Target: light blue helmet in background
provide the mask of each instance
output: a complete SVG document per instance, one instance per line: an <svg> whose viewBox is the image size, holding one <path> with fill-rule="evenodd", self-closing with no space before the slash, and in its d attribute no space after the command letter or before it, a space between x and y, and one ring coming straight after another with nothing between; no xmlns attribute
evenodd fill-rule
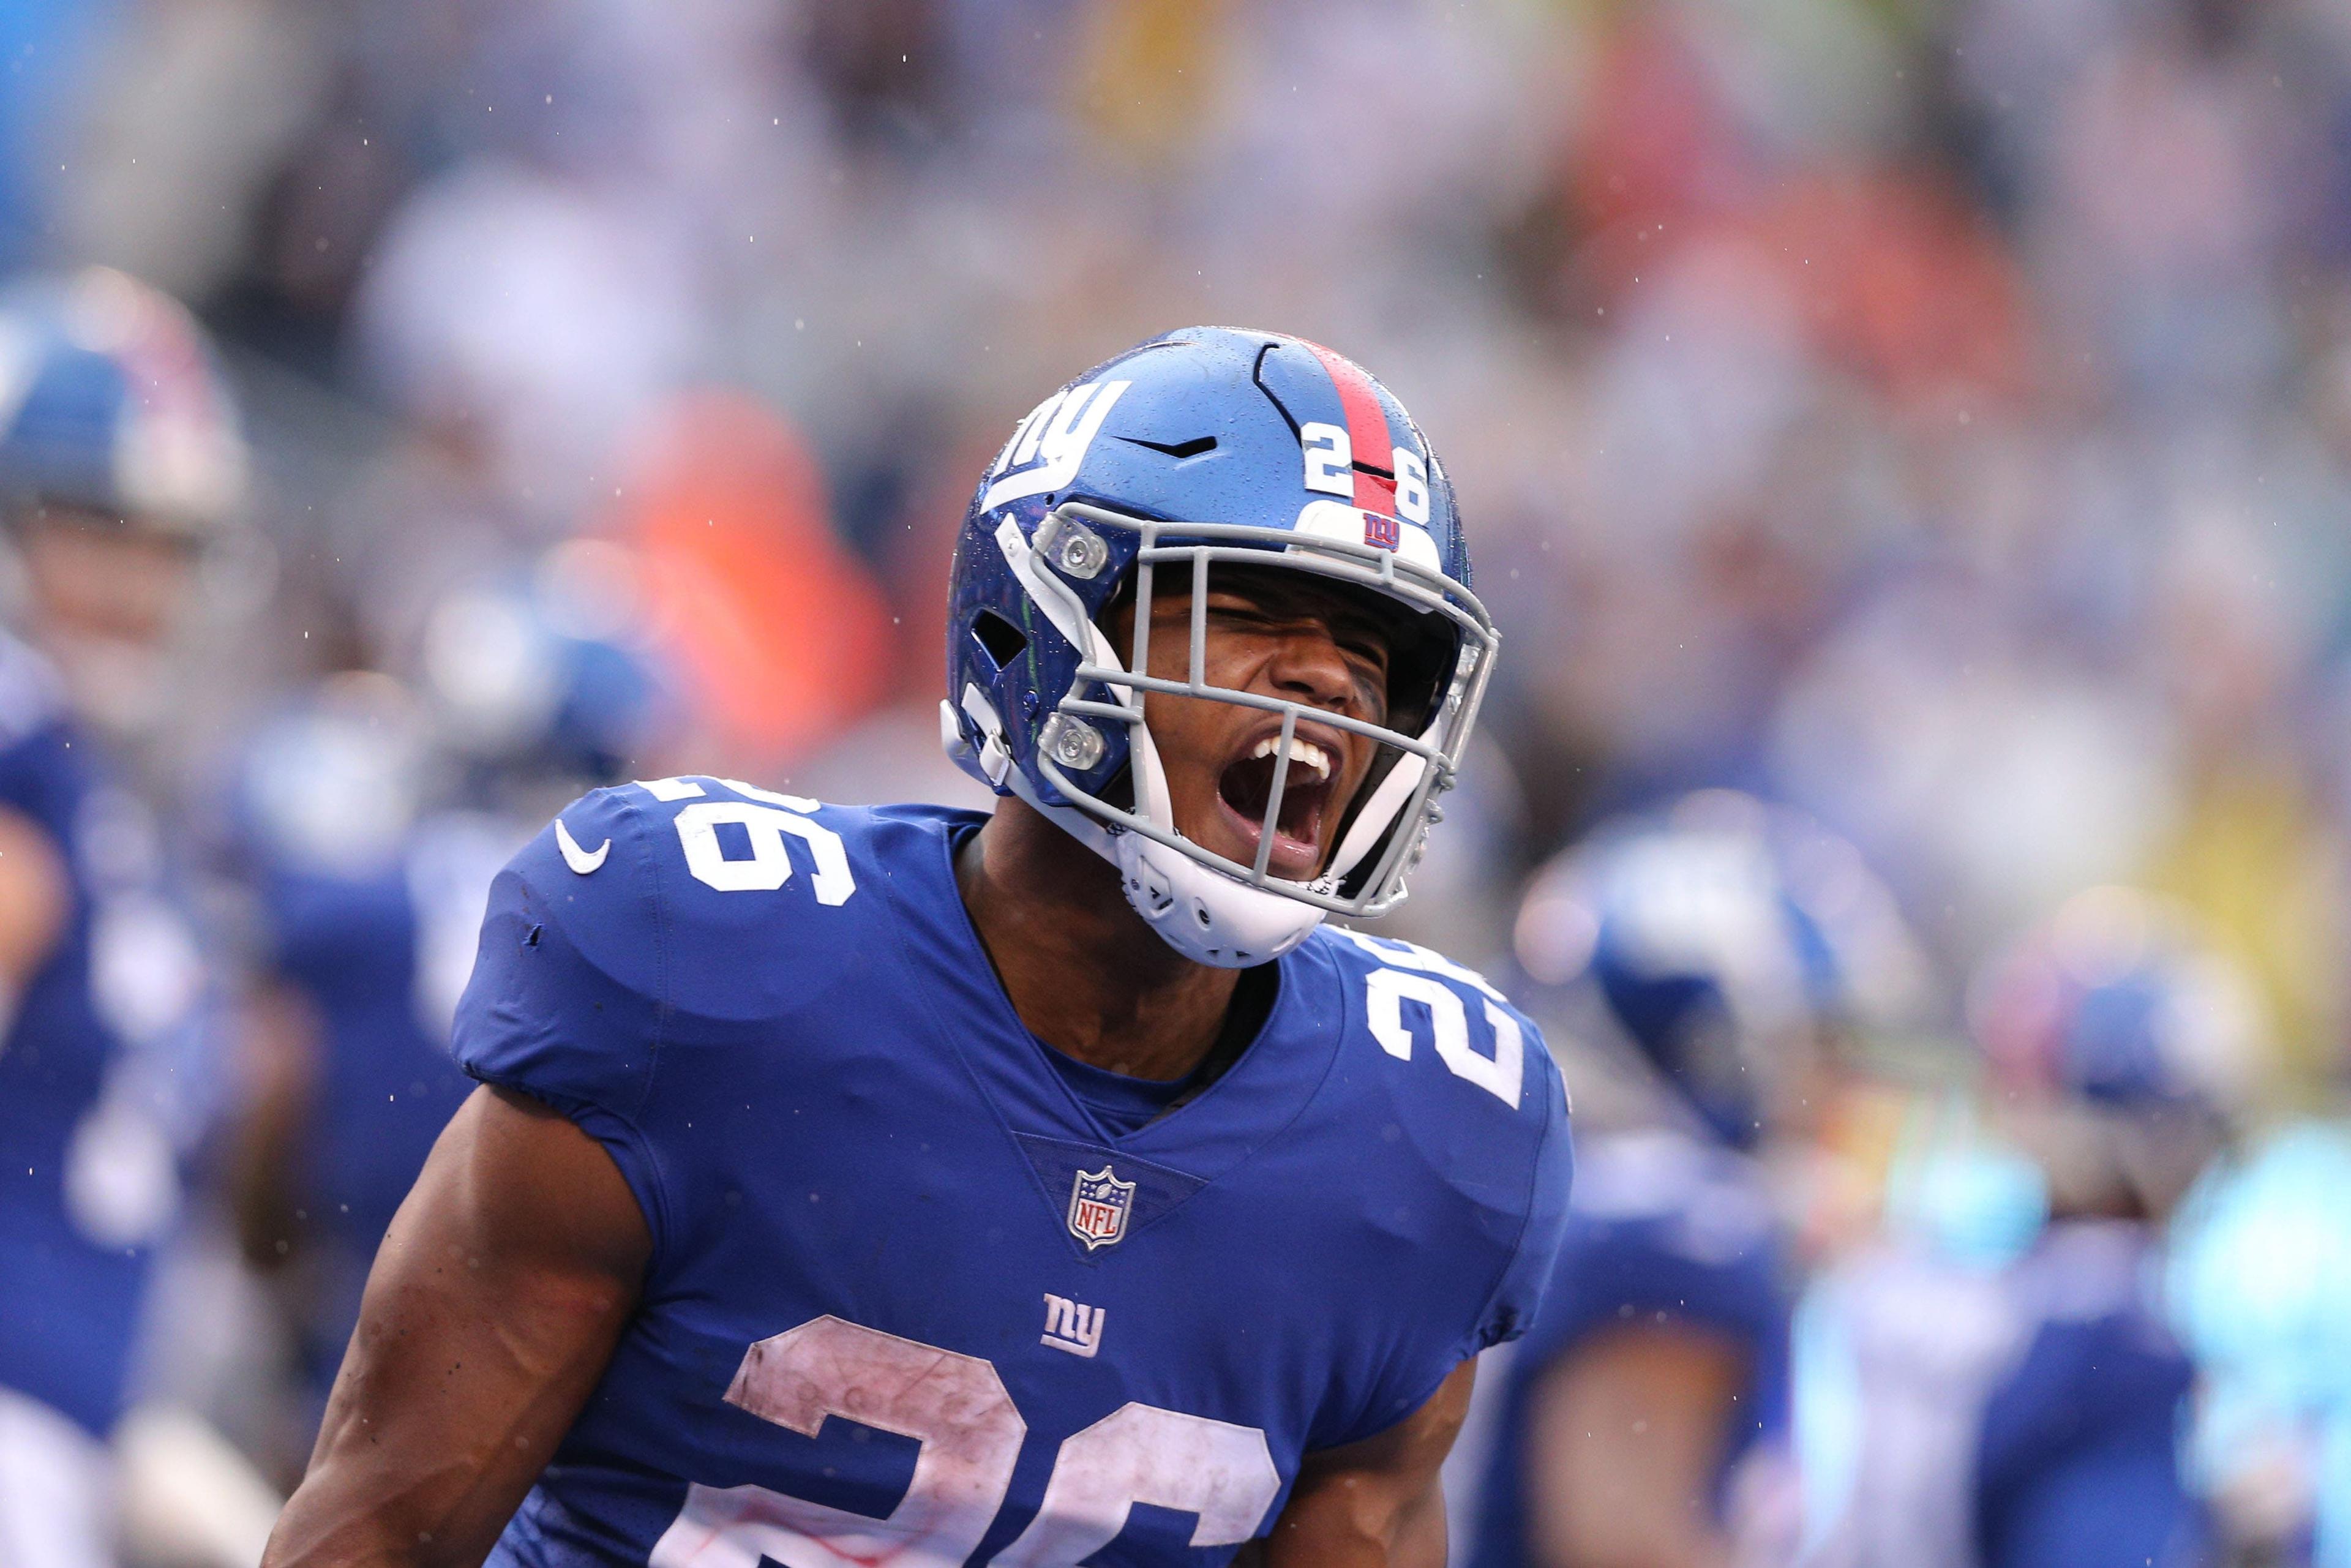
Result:
<svg viewBox="0 0 2351 1568"><path fill-rule="evenodd" d="M225 529L239 517L247 489L248 457L234 402L204 331L180 303L119 271L93 267L68 276L26 279L0 293L0 509L13 513L36 506L67 507L147 529L205 538Z"/></svg>

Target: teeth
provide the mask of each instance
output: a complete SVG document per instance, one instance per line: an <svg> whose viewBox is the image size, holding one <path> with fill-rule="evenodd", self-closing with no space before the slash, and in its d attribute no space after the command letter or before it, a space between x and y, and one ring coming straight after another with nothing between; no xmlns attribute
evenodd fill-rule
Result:
<svg viewBox="0 0 2351 1568"><path fill-rule="evenodd" d="M1291 748L1291 762L1313 768L1318 782L1328 781L1332 770L1332 763L1328 754L1313 743L1299 738L1293 738ZM1259 741L1250 754L1251 760L1274 757L1280 749L1278 737L1269 737Z"/></svg>

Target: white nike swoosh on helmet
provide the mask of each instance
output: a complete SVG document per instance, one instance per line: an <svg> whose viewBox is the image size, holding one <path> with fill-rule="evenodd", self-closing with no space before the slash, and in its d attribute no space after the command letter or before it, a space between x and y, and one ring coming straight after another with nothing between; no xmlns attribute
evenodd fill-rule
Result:
<svg viewBox="0 0 2351 1568"><path fill-rule="evenodd" d="M606 861L611 845L609 838L592 851L583 850L570 833L559 815L554 823L559 849L567 865L577 874L587 875L598 870Z"/></svg>

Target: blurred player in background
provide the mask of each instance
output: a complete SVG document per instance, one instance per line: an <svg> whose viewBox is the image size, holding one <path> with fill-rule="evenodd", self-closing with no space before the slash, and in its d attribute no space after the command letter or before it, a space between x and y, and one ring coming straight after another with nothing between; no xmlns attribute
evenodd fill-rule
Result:
<svg viewBox="0 0 2351 1568"><path fill-rule="evenodd" d="M332 676L258 733L242 770L241 833L266 931L263 982L252 1010L253 1088L235 1166L238 1227L248 1260L276 1277L296 1333L309 1398L306 1446L346 1345L377 1246L439 1133L472 1085L449 1052L449 1033L496 871L560 804L636 767L658 726L663 683L631 633L625 587L632 564L618 546L580 539L550 550L532 572L450 593L423 626L413 686L378 671Z"/></svg>
<svg viewBox="0 0 2351 1568"><path fill-rule="evenodd" d="M0 1560L20 1568L97 1568L112 1558L114 1528L109 1443L123 1413L131 1353L153 1249L180 1207L180 1161L204 1128L215 1083L208 1055L207 973L170 891L162 836L142 805L119 784L114 758L167 709L174 692L173 652L198 552L238 525L246 458L236 418L201 331L178 304L119 273L93 270L17 286L0 300L0 527L4 527L10 634L0 634Z"/></svg>
<svg viewBox="0 0 2351 1568"><path fill-rule="evenodd" d="M2162 1228L2190 1184L2220 1149L2269 1052L2256 995L2241 972L2205 946L2184 909L2129 889L2084 892L1975 977L1968 1007L1990 1085L1982 1150L1948 1156L1984 1171L2015 1150L2036 1177L2046 1228L2012 1230L2021 1246L1971 1246L1966 1223L1904 1239L1829 1275L1808 1300L1797 1367L1807 1507L1805 1563L1820 1568L2161 1568L2206 1561L2208 1522L2184 1476L2179 1448L2193 1368L2168 1326L2160 1291ZM1946 1182L1991 1195L1999 1183ZM2005 1228L1973 1226L1977 1239Z"/></svg>
<svg viewBox="0 0 2351 1568"><path fill-rule="evenodd" d="M2209 1500L2227 1568L2345 1568L2351 1563L2351 1134L2340 1124L2304 1122L2282 1128L2240 1160L2215 1166L2190 1195L2175 1227L2167 1280L2173 1313L2198 1364L2199 1388L2189 1455L2199 1491Z"/></svg>
<svg viewBox="0 0 2351 1568"><path fill-rule="evenodd" d="M1834 1038L1858 1016L1890 1017L1915 986L1916 956L1887 896L1849 846L1786 811L1719 789L1689 796L1657 815L1606 825L1535 878L1516 925L1520 962L1556 1002L1584 1127L1568 1239L1542 1312L1510 1363L1474 1558L1477 1568L1719 1568L1736 1560L1741 1493L1759 1511L1784 1466L1789 1314L1796 1271L1758 1152L1773 1135L1804 1131L1823 1090Z"/></svg>

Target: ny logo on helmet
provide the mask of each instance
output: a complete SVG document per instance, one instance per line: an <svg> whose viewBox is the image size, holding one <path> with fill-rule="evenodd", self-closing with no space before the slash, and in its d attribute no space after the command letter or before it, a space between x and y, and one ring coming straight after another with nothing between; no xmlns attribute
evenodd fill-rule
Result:
<svg viewBox="0 0 2351 1568"><path fill-rule="evenodd" d="M1137 1184L1117 1179L1108 1163L1099 1173L1076 1173L1067 1222L1071 1233L1086 1245L1088 1251L1120 1241L1125 1232Z"/></svg>
<svg viewBox="0 0 2351 1568"><path fill-rule="evenodd" d="M1057 490L1071 482L1112 406L1132 383L1125 380L1097 381L1072 386L1041 402L1016 430L998 461L991 483L982 501L982 510L992 510L1009 501Z"/></svg>

